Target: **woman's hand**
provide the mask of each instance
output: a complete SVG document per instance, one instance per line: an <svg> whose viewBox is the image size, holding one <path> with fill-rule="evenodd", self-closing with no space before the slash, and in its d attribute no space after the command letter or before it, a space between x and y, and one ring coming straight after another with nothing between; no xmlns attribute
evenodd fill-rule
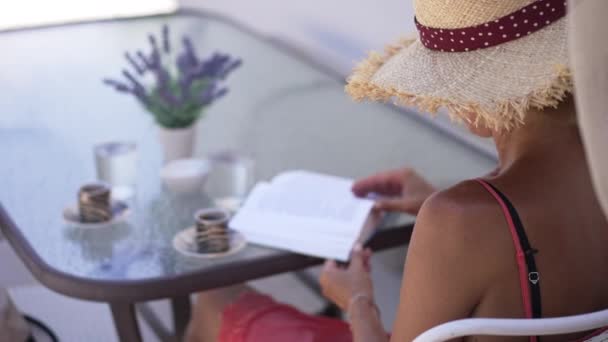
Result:
<svg viewBox="0 0 608 342"><path fill-rule="evenodd" d="M426 199L432 195L436 190L432 185L411 168L403 168L396 170L388 171L379 173L360 180L356 181L352 189L353 193L358 196L363 197L369 194L377 194L385 198L378 199L374 208L383 211L394 211L417 215L420 208Z"/></svg>
<svg viewBox="0 0 608 342"><path fill-rule="evenodd" d="M363 250L361 245L359 244L354 247L351 255L351 259L348 268L340 268L335 261L331 260L326 261L320 277L320 283L324 296L326 297L346 312L350 301L356 295L362 295L367 297L370 301L373 300L373 288L370 273L370 266L371 250L367 249Z"/></svg>

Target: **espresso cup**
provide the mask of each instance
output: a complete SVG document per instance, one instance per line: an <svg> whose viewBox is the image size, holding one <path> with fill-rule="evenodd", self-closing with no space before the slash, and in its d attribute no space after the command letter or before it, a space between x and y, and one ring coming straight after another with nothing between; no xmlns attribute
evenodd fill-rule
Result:
<svg viewBox="0 0 608 342"><path fill-rule="evenodd" d="M81 187L78 193L78 203L80 218L83 223L98 223L108 221L112 218L111 197L111 192L110 187L102 183L90 183L92 184L87 184Z"/></svg>
<svg viewBox="0 0 608 342"><path fill-rule="evenodd" d="M196 225L196 233L195 240L198 252L203 253L220 253L228 251L230 246L230 241L228 233L228 223L230 218L230 214L227 210L212 208L208 208L197 211L195 215Z"/></svg>

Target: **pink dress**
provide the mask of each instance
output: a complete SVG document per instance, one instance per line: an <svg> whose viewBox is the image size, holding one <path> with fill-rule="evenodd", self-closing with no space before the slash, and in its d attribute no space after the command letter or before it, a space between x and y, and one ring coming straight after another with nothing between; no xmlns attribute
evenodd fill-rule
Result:
<svg viewBox="0 0 608 342"><path fill-rule="evenodd" d="M348 324L340 320L314 316L303 313L288 305L277 303L270 297L254 292L246 292L223 312L219 341L224 342L340 342L352 342L352 335Z"/></svg>

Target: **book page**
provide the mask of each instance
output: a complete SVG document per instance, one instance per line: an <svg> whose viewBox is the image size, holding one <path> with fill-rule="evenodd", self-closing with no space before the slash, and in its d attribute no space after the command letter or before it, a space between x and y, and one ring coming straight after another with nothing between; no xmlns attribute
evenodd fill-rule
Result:
<svg viewBox="0 0 608 342"><path fill-rule="evenodd" d="M241 209L230 223L230 227L243 232L248 240L254 243L285 249L305 254L340 260L346 260L355 241L358 237L373 205L373 201L355 198L350 189L353 182L346 179L303 171L295 171L279 175L270 183L258 183Z"/></svg>
<svg viewBox="0 0 608 342"><path fill-rule="evenodd" d="M303 171L295 171L279 175L274 181L270 189L265 195L264 199L257 203L256 210L274 213L280 215L286 215L334 221L342 223L349 223L356 220L362 213L367 214L369 201L358 199L351 192L352 181L336 177L310 173Z"/></svg>

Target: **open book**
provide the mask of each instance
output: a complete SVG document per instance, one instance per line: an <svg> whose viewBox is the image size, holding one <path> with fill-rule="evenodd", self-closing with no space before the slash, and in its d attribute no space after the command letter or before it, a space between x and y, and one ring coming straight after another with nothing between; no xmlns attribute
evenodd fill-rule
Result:
<svg viewBox="0 0 608 342"><path fill-rule="evenodd" d="M290 171L278 175L270 182L260 182L255 186L242 207L229 224L230 228L240 231L250 242L271 247L279 248L303 254L342 261L347 261L354 243L361 238L363 228L369 225L369 217L374 201L357 198L351 192L352 180L305 171Z"/></svg>

